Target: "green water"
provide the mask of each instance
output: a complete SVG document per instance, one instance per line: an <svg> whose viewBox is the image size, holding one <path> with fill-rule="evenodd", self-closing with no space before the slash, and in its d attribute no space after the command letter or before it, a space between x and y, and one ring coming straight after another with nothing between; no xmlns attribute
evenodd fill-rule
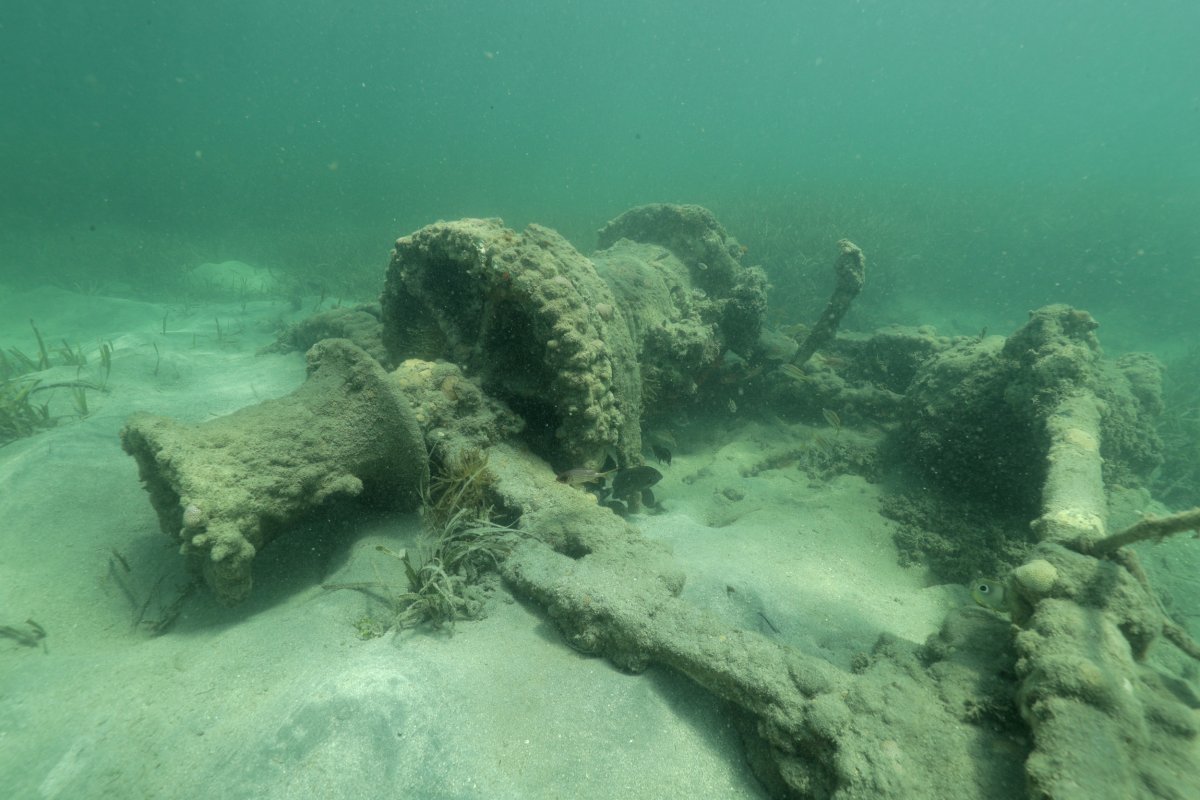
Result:
<svg viewBox="0 0 1200 800"><path fill-rule="evenodd" d="M1192 332L1192 311L1200 290L1200 100L1193 77L1200 71L1200 9L1192 2L751 2L248 2L170 3L141 1L118 4L10 3L0 14L0 218L3 222L0 280L170 289L174 272L203 261L234 257L301 272L335 264L350 293L366 293L381 271L390 239L439 218L498 215L517 227L533 220L560 230L586 252L599 225L628 207L653 200L709 205L773 277L778 320L785 321L818 308L834 240L849 235L871 255L875 281L862 301L863 322L912 321L914 314L945 327L1008 329L1036 305L1059 300L1088 308L1129 346L1167 348Z"/></svg>
<svg viewBox="0 0 1200 800"><path fill-rule="evenodd" d="M777 2L409 0L126 0L122 3L6 0L0 6L0 355L11 354L0 388L38 390L43 418L0 444L0 642L0 795L18 797L385 797L412 785L415 797L760 797L725 705L681 677L652 673L642 682L564 647L552 623L530 604L495 604L494 625L455 638L423 636L370 650L351 635L361 607L350 593L320 593L322 580L380 580L371 561L353 561L338 520L310 548L278 549L250 611L218 609L208 594L194 598L169 636L146 637L139 626L159 615L163 569L182 569L116 436L135 409L199 422L289 391L303 379L300 355L255 356L281 325L337 303L376 298L393 239L440 219L501 216L510 227L545 224L590 253L598 228L630 207L657 201L706 205L770 277L770 327L816 320L829 294L838 239L851 238L868 256L868 279L842 329L931 324L944 334L1011 334L1035 307L1066 302L1093 313L1106 354L1151 349L1168 364L1159 429L1167 460L1146 483L1172 509L1195 506L1200 479L1200 46L1200 4L1193 0L790 0ZM800 562L814 570L807 583L762 583L765 608L805 646L851 658L845 630L884 630L862 598L833 601L860 560L868 600L902 606L914 629L944 612L916 572L877 566L892 551L860 544L822 565L804 539L787 559L730 527L743 513L778 512L754 531L768 540L799 519L822 543L875 542L867 488L843 481L839 505L810 482L756 497L709 528L670 516L662 541L691 558L688 591L701 591L707 567L716 608L736 595L757 610L762 573ZM1166 608L1194 631L1198 543L1180 538L1143 556ZM674 492L718 505L764 489L725 454L720 485L696 452L676 451ZM232 260L269 270L273 295L245 298L197 291L193 267ZM392 521L362 523L352 546L372 557L399 536ZM1003 796L984 768L963 796ZM1137 496L1113 518L1130 524L1145 511ZM984 753L978 765L1020 761L1016 750ZM739 456L754 464L770 430ZM46 641L13 637L45 626Z"/></svg>

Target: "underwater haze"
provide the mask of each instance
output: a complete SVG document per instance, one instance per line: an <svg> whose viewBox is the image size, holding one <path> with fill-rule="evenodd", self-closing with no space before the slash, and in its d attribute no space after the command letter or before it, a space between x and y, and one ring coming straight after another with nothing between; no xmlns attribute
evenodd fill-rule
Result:
<svg viewBox="0 0 1200 800"><path fill-rule="evenodd" d="M377 281L391 239L442 217L501 216L512 227L535 221L558 230L587 252L599 225L631 206L656 200L709 206L773 278L775 319L787 323L820 307L835 241L849 235L871 256L874 280L861 302L871 321L910 321L916 313L954 333L1018 325L1028 309L1052 301L1084 306L1131 344L1158 349L1191 332L1191 309L1200 291L1200 99L1194 78L1200 71L1200 8L1185 0L1032 2L583 2L252 2L10 3L0 14L0 218L4 224L0 281L21 284L33 279L146 291L169 290L177 272L205 261L239 258L283 270L339 272L347 285L329 290L363 294Z"/></svg>
<svg viewBox="0 0 1200 800"><path fill-rule="evenodd" d="M3 0L0 4L0 799L616 800L816 798L898 800L1150 800L1200 797L1200 425L1200 0L358 0Z"/></svg>

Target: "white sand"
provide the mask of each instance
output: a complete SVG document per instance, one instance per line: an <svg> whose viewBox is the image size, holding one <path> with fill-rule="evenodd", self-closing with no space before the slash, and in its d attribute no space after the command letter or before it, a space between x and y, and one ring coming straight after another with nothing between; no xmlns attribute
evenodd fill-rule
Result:
<svg viewBox="0 0 1200 800"><path fill-rule="evenodd" d="M142 599L159 579L166 598L186 578L173 544L162 532L116 435L128 414L140 409L197 422L290 391L304 379L302 355L253 355L272 339L269 322L286 311L284 304L163 306L47 290L0 297L0 346L37 351L27 319L33 317L52 350L63 339L84 345L91 361L79 377L99 381L97 341L111 341L116 348L107 393L88 392L90 414L0 449L0 625L19 627L30 617L47 629L46 652L0 639L0 786L13 798L175 797L270 798L576 798L761 797L720 704L680 677L656 669L634 677L568 649L537 610L497 592L486 620L458 624L453 634L418 632L361 641L353 623L373 606L361 592L321 590L320 583L401 578L395 561L374 551L377 542L401 549L416 533L415 518L370 516L334 507L325 521L280 539L256 559L256 588L250 601L236 609L218 608L205 591L192 597L171 632L156 639L130 627L136 612L112 575L111 547L122 554L133 570L123 578ZM684 598L841 665L885 631L919 642L937 627L948 603L962 602L960 590L926 588L923 573L897 567L889 524L876 513L878 489L853 476L811 486L794 467L743 479L738 471L762 445L752 435L709 452L680 452L656 492L670 511L636 519L647 535L670 544L688 577ZM54 391L54 413L74 413L69 390ZM45 381L76 379L75 367L58 366ZM735 502L720 493L730 487L745 495Z"/></svg>

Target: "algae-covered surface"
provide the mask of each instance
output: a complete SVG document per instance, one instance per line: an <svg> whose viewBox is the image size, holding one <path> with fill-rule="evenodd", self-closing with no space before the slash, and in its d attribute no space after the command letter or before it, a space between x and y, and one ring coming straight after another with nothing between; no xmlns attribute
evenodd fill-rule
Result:
<svg viewBox="0 0 1200 800"><path fill-rule="evenodd" d="M7 3L0 24L0 798L688 798L1190 800L1200 794L1200 542L1174 517L1200 504L1200 247L1194 3L693 3L668 0L577 2L89 4ZM1150 538L1105 549L1102 537L1128 528Z"/></svg>
<svg viewBox="0 0 1200 800"><path fill-rule="evenodd" d="M334 509L291 536L304 544L262 551L252 600L234 610L221 609L206 591L190 596L170 630L152 637L146 623L159 619L188 579L174 544L165 537L116 435L129 413L144 408L194 422L288 392L304 380L302 355L253 355L272 339L259 325L279 311L273 305L205 306L164 337L160 323L168 307L53 292L4 298L1 319L17 319L33 303L62 312L40 314L39 326L76 341L113 340L115 353L107 391L93 395L88 419L70 420L0 450L3 529L0 599L6 625L34 619L47 633L35 647L1 639L0 775L10 797L394 797L398 789L416 797L549 797L568 784L578 796L760 796L718 703L681 678L660 671L634 678L568 649L536 610L497 591L483 620L456 624L453 634L419 631L363 641L356 634L361 618L381 610L357 592L322 590L321 583L382 579L403 586L399 564L374 550L378 543L398 550L412 544L419 526L414 514L370 517L352 509ZM212 326L214 315L243 330L218 342ZM55 413L69 413L69 398L61 393L51 401ZM21 326L3 330L8 342L26 337Z"/></svg>
<svg viewBox="0 0 1200 800"><path fill-rule="evenodd" d="M160 523L116 434L137 410L197 424L292 392L305 381L304 357L272 346L281 324L311 317L320 297L296 311L285 301L208 302L179 306L40 289L4 297L0 319L17 320L27 308L39 308L38 330L69 342L99 342L84 365L64 365L61 351L35 379L88 385L85 415L71 386L46 390L49 426L0 449L3 518L0 604L10 635L0 640L4 743L0 772L15 797L199 796L374 797L554 797L567 785L580 797L773 796L780 790L756 776L754 746L721 689L650 662L647 672L625 673L560 632L558 618L493 576L486 581L482 618L388 632L389 609L408 584L397 553L419 547L420 517L331 499L260 550L250 600L228 609L190 572ZM847 760L884 748L883 759L842 767L899 797L916 791L904 770L970 797L1018 797L1031 740L1017 713L1009 626L1005 616L975 607L954 563L988 563L953 503L921 507L911 482L871 455L885 440L876 428L844 426L835 413L811 423L731 407L659 421L649 459L661 473L653 502L626 520L684 576L679 601L709 618L706 631L745 631L841 674L846 689L828 710L808 709L812 724L837 733ZM1195 630L1194 544L1180 540L1144 549L1143 560L1172 619ZM1195 665L1164 643L1153 654L1158 723L1186 733L1197 701ZM922 524L966 548L959 558L921 564L920 551L901 552ZM1159 508L1147 490L1115 489L1111 496L1114 529ZM14 343L30 340L33 329L10 322L0 333ZM551 467L529 456L556 492L584 492L553 482ZM438 378L433 388L461 400L466 389ZM821 714L850 714L858 723L821 721Z"/></svg>
<svg viewBox="0 0 1200 800"><path fill-rule="evenodd" d="M1104 360L1088 312L1049 304L1007 337L943 337L930 327L843 333L806 365L721 355L683 397L665 395L639 424L643 450L556 476L546 416L487 397L489 382L452 363L406 358L389 374L376 358L388 310L315 297L155 303L41 287L3 297L9 371L39 423L0 448L2 547L3 778L18 796L455 797L631 797L1009 797L1185 796L1194 787L1200 701L1195 660L1194 545L1181 538L1108 559L1089 554L1090 539L1165 510L1150 491L1160 457L1161 367L1149 354ZM470 504L491 520L490 539L468 571L427 542L428 527L448 529ZM215 572L232 549L206 544L223 523L247 532L233 583ZM518 369L538 340L527 333L480 337ZM454 463L484 481L474 501L454 476ZM520 319L523 296L502 294L501 313ZM1010 599L976 605L982 583ZM418 494L429 514L410 512Z"/></svg>
<svg viewBox="0 0 1200 800"><path fill-rule="evenodd" d="M73 378L100 381L80 419L70 389L54 389L47 399L55 425L0 448L3 623L28 636L0 640L4 744L0 772L13 797L205 796L262 797L386 797L400 789L418 797L554 797L566 786L582 797L773 796L755 777L729 705L678 673L658 666L634 675L572 648L543 609L491 578L483 617L436 631L427 627L385 634L389 597L406 588L402 565L388 554L417 546L420 517L333 501L264 548L255 561L255 590L247 602L229 610L192 577L159 522L116 435L131 413L147 409L186 422L200 422L292 392L305 378L301 353L263 353L280 321L310 316L280 301L172 306L43 289L5 297L0 319L20 319L21 309L39 307L38 328L70 341L111 343L111 363L69 368ZM648 540L666 549L685 579L679 599L733 630L748 630L851 675L883 662L853 688L863 727L891 706L894 754L952 776L969 767L967 796L1010 797L1022 792L1021 764L1030 747L1006 687L980 684L982 674L1004 683L1013 658L1004 617L972 606L965 576L950 580L902 555L895 502L901 488L874 468L835 466L836 446L856 453L877 442L878 432L729 412L711 421L699 415L671 426L671 463L646 455L661 473L655 507L628 519ZM966 645L991 663L959 675L949 661L938 677L942 700L977 717L992 730L970 761L941 764L932 707L921 708L911 655L949 619L966 614L930 640L934 662ZM1173 618L1193 627L1195 547L1182 540L1147 548L1143 558ZM1167 645L1158 646L1165 674L1185 676L1171 691L1195 700L1194 667ZM1114 527L1157 506L1146 491L1114 493ZM10 323L0 334L17 343L31 338L23 325ZM370 583L372 592L322 588ZM926 724L931 738L905 735ZM68 370L51 365L46 382Z"/></svg>
<svg viewBox="0 0 1200 800"><path fill-rule="evenodd" d="M8 626L34 620L47 634L34 647L1 639L3 745L0 772L13 797L201 796L266 797L385 797L400 787L418 797L555 797L564 785L581 797L762 796L721 703L679 675L658 668L634 677L569 648L539 610L496 587L482 620L457 623L452 633L420 630L362 640L360 622L382 608L360 592L322 590L322 584L377 580L403 586L399 564L374 549L411 547L420 525L414 514L372 514L351 506L334 507L259 554L253 598L235 609L222 609L205 588L191 592L167 630L154 630L190 580L173 542L164 535L116 435L129 413L144 409L197 422L292 391L303 379L302 355L254 355L273 338L262 326L281 311L269 302L190 309L42 290L5 298L0 319L21 319L19 308L40 307L39 328L73 341L112 341L112 368L104 391L89 392L89 416L72 419L69 393L59 390L49 399L58 425L0 449L3 555L0 603ZM632 520L651 539L669 546L687 579L683 597L736 626L754 630L846 668L884 632L917 643L937 629L946 610L968 600L962 586L933 585L923 569L898 567L892 523L878 514L880 487L852 474L816 481L792 465L745 476L767 448L780 446L779 431L748 421L733 440L696 423L656 486L664 511ZM6 342L29 339L22 324L1 331ZM786 435L803 442L814 434L799 426ZM217 339L214 318L226 329Z"/></svg>

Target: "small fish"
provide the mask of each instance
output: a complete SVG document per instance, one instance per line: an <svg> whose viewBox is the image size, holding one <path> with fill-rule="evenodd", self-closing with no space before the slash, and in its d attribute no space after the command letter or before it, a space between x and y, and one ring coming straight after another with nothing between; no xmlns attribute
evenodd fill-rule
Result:
<svg viewBox="0 0 1200 800"><path fill-rule="evenodd" d="M621 501L612 499L603 499L598 502L600 506L608 508L620 516L624 516L628 513L628 509L625 503Z"/></svg>
<svg viewBox="0 0 1200 800"><path fill-rule="evenodd" d="M1007 588L1003 582L994 578L981 578L972 582L970 589L972 598L980 606L999 612L1008 612Z"/></svg>
<svg viewBox="0 0 1200 800"><path fill-rule="evenodd" d="M804 372L801 368L794 364L788 363L778 366L778 371L790 379L800 382L810 382L814 380L811 376Z"/></svg>
<svg viewBox="0 0 1200 800"><path fill-rule="evenodd" d="M846 366L847 362L846 359L839 356L828 356L823 353L818 353L813 355L813 360L826 368L836 371Z"/></svg>
<svg viewBox="0 0 1200 800"><path fill-rule="evenodd" d="M597 482L604 482L609 474L615 470L609 470L603 472L587 468L579 468L565 471L557 476L557 481L563 483L573 486L579 486Z"/></svg>
<svg viewBox="0 0 1200 800"><path fill-rule="evenodd" d="M622 499L628 498L658 483L663 478L662 473L652 467L643 465L618 470L613 480L612 489L613 498Z"/></svg>
<svg viewBox="0 0 1200 800"><path fill-rule="evenodd" d="M837 413L829 409L822 409L822 413L827 423L835 429L835 432L840 432L842 425L841 419Z"/></svg>
<svg viewBox="0 0 1200 800"><path fill-rule="evenodd" d="M809 327L802 323L794 323L796 324L785 325L779 328L781 333L787 336L795 338L806 335L809 331Z"/></svg>
<svg viewBox="0 0 1200 800"><path fill-rule="evenodd" d="M660 463L664 463L670 466L672 459L672 452L666 447L659 444L651 444L651 450L656 458Z"/></svg>

